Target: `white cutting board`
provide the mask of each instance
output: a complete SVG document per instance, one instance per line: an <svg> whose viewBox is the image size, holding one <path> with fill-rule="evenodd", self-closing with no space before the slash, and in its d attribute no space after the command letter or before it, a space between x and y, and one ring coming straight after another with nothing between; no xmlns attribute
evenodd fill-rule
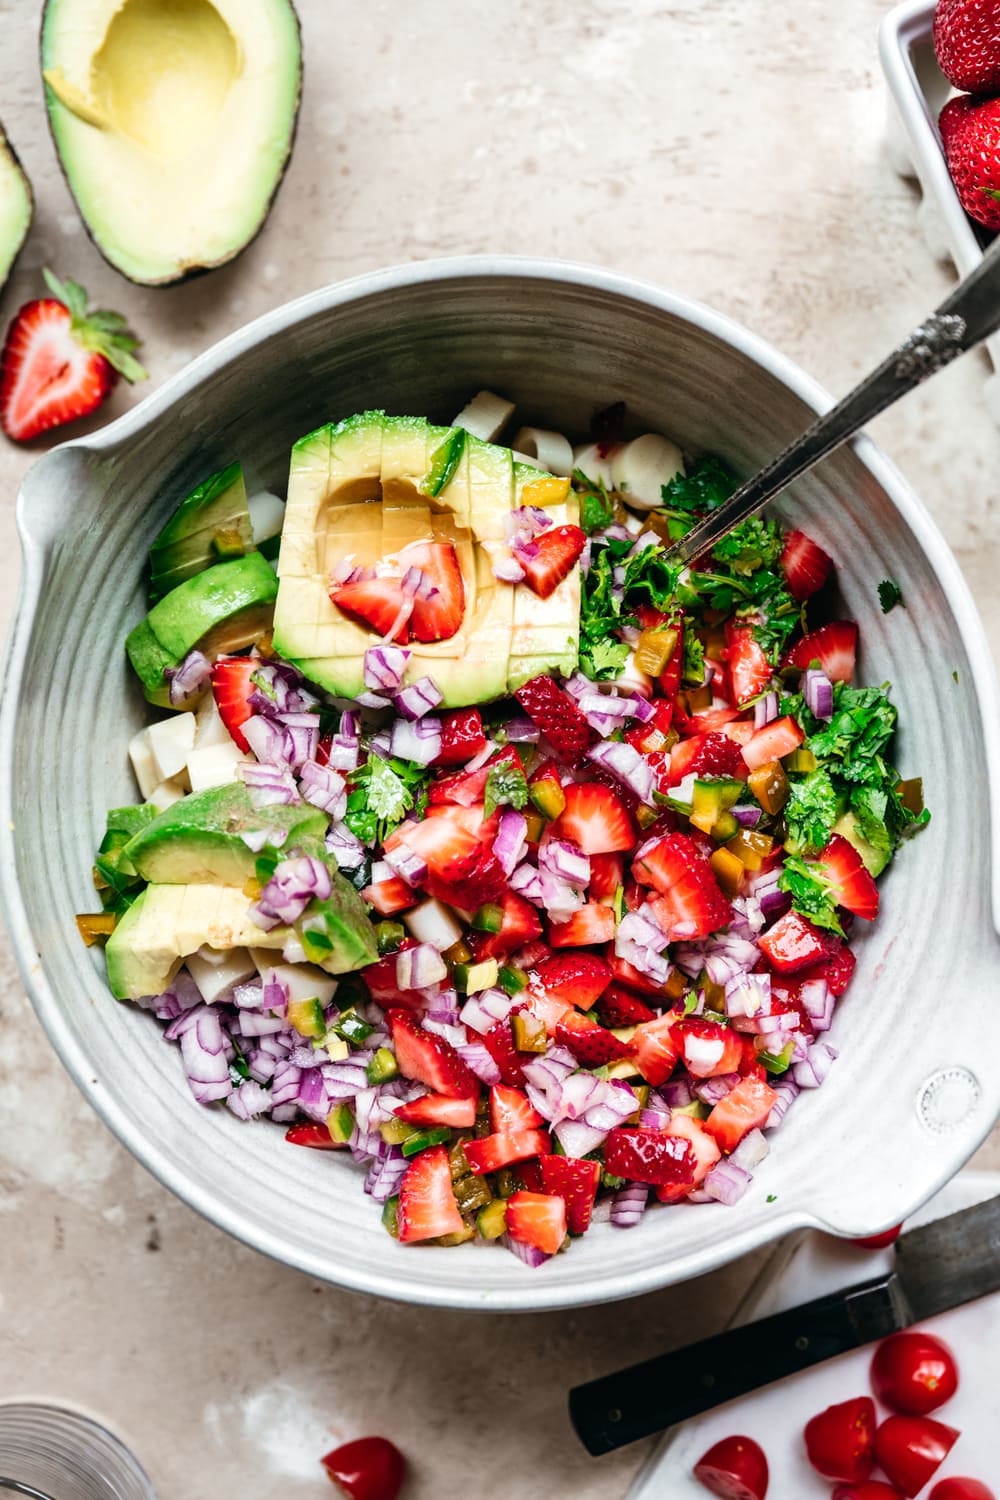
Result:
<svg viewBox="0 0 1000 1500"><path fill-rule="evenodd" d="M692 1465L719 1439L738 1433L756 1438L766 1453L770 1469L769 1500L829 1500L832 1484L814 1473L806 1458L801 1434L808 1419L831 1404L871 1392L868 1375L873 1346L867 1346L728 1404L669 1432L629 1492L627 1500L706 1500L707 1491L691 1476ZM953 1399L933 1415L963 1432L934 1480L957 1474L976 1478L995 1487L1000 1485L1000 1445L997 1441L997 1420L1000 1413L1000 1294L995 1294L920 1324L949 1343L959 1364L960 1388ZM734 1321L742 1324L865 1280L891 1266L891 1252L865 1250L812 1231L790 1246L779 1247L744 1301ZM907 1223L909 1228L1000 1194L1000 1173L968 1172L956 1178ZM683 1364L678 1362L677 1377L684 1381Z"/></svg>

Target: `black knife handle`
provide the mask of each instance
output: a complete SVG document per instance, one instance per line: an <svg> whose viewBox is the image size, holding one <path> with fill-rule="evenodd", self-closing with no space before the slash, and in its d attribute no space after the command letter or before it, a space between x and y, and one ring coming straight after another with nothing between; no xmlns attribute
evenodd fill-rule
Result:
<svg viewBox="0 0 1000 1500"><path fill-rule="evenodd" d="M903 1290L894 1272L848 1289L724 1332L574 1388L569 1395L570 1417L578 1436L592 1455L605 1454L840 1354L886 1336L911 1322Z"/></svg>

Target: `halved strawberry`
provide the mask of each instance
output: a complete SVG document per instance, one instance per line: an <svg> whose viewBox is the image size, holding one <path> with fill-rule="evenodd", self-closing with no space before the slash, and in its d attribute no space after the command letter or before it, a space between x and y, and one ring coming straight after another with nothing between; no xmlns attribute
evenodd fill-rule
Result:
<svg viewBox="0 0 1000 1500"><path fill-rule="evenodd" d="M852 621L835 621L824 625L804 636L786 652L781 666L807 669L815 660L833 682L850 682L854 675L858 642L858 625Z"/></svg>
<svg viewBox="0 0 1000 1500"><path fill-rule="evenodd" d="M11 322L0 357L0 422L9 438L23 442L91 413L102 405L122 374L130 382L146 379L146 372L132 353L139 343L129 332L121 315L105 311L90 312L86 290L70 279L61 284L47 268L42 273L52 295L23 304Z"/></svg>
<svg viewBox="0 0 1000 1500"><path fill-rule="evenodd" d="M390 916L397 912L410 908L420 899L419 894L399 876L391 876L365 888L361 893L363 897L381 916Z"/></svg>
<svg viewBox="0 0 1000 1500"><path fill-rule="evenodd" d="M758 939L759 948L771 966L782 973L793 973L828 959L838 946L837 938L817 928L795 909L789 911Z"/></svg>
<svg viewBox="0 0 1000 1500"><path fill-rule="evenodd" d="M631 1043L622 1041L589 1017L575 1012L567 1012L557 1024L555 1038L557 1043L568 1048L583 1066L589 1068L599 1067L632 1055L633 1049Z"/></svg>
<svg viewBox="0 0 1000 1500"><path fill-rule="evenodd" d="M593 945L612 941L615 929L615 915L611 907L591 901L578 908L568 920L559 924L549 923L548 940L553 947L569 947Z"/></svg>
<svg viewBox="0 0 1000 1500"><path fill-rule="evenodd" d="M669 1012L638 1026L631 1040L636 1062L642 1077L655 1088L668 1080L673 1072L680 1055L679 1039L673 1034L678 1016Z"/></svg>
<svg viewBox="0 0 1000 1500"><path fill-rule="evenodd" d="M610 1028L636 1025L656 1019L656 1013L636 995L619 983L612 982L597 1001L596 1011L601 1023Z"/></svg>
<svg viewBox="0 0 1000 1500"><path fill-rule="evenodd" d="M289 1127L285 1135L286 1142L302 1147L323 1150L343 1149L347 1142L334 1142L325 1123L311 1122L299 1122Z"/></svg>
<svg viewBox="0 0 1000 1500"><path fill-rule="evenodd" d="M537 977L546 993L576 1006L583 1010L588 1010L608 986L612 978L610 965L600 956L587 952L567 952L554 955L537 965Z"/></svg>
<svg viewBox="0 0 1000 1500"><path fill-rule="evenodd" d="M409 629L406 609L413 602L403 593L400 577L382 576L333 585L330 590L330 601L341 610L358 618L371 627L379 636L390 637L396 644L405 645L409 640Z"/></svg>
<svg viewBox="0 0 1000 1500"><path fill-rule="evenodd" d="M483 802L487 780L491 772L497 765L510 764L521 771L522 765L519 753L513 745L508 745L493 755L483 766L472 772L462 771L435 779L428 791L428 800L431 805L448 804L470 806Z"/></svg>
<svg viewBox="0 0 1000 1500"><path fill-rule="evenodd" d="M502 1082L511 1085L523 1087L526 1081L523 1072L522 1059L515 1046L510 1019L505 1019L492 1027L482 1038L483 1043L499 1069Z"/></svg>
<svg viewBox="0 0 1000 1500"><path fill-rule="evenodd" d="M865 920L874 920L879 911L879 893L874 880L855 848L841 835L833 834L816 861L823 869L838 904Z"/></svg>
<svg viewBox="0 0 1000 1500"><path fill-rule="evenodd" d="M455 548L450 542L412 542L401 550L398 559L403 572L414 567L419 569L433 590L427 599L418 589L409 622L409 634L412 639L426 643L449 639L455 635L461 626L465 610L465 588Z"/></svg>
<svg viewBox="0 0 1000 1500"><path fill-rule="evenodd" d="M724 1153L729 1154L750 1130L764 1125L778 1096L768 1084L759 1078L748 1077L741 1080L712 1110L704 1124L706 1130L715 1140Z"/></svg>
<svg viewBox="0 0 1000 1500"><path fill-rule="evenodd" d="M460 1098L477 1097L480 1090L479 1082L446 1039L435 1033L423 1031L411 1012L396 1008L388 1010L387 1019L399 1070L404 1077L424 1083L429 1089L440 1094Z"/></svg>
<svg viewBox="0 0 1000 1500"><path fill-rule="evenodd" d="M532 1106L525 1093L520 1089L502 1083L492 1086L489 1093L490 1123L495 1134L515 1134L539 1128L544 1124L542 1115Z"/></svg>
<svg viewBox="0 0 1000 1500"><path fill-rule="evenodd" d="M462 1232L465 1227L454 1196L448 1153L444 1146L435 1146L420 1152L414 1157L401 1182L397 1211L399 1238L402 1243L410 1243Z"/></svg>
<svg viewBox="0 0 1000 1500"><path fill-rule="evenodd" d="M566 806L553 825L554 835L574 841L586 855L599 855L632 849L636 839L636 829L626 807L616 792L596 781L571 783L563 788Z"/></svg>
<svg viewBox="0 0 1000 1500"><path fill-rule="evenodd" d="M604 1148L606 1170L626 1180L657 1186L666 1184L693 1186L697 1167L695 1154L689 1141L658 1130L635 1127L615 1127L608 1133Z"/></svg>
<svg viewBox="0 0 1000 1500"><path fill-rule="evenodd" d="M561 1198L566 1206L568 1232L575 1235L584 1234L590 1225L592 1212L600 1179L600 1165L597 1161L556 1155L542 1155L539 1160L543 1191Z"/></svg>
<svg viewBox="0 0 1000 1500"><path fill-rule="evenodd" d="M239 749L245 753L249 753L249 745L240 727L251 718L254 712L248 701L254 690L252 676L262 665L260 658L247 656L220 657L213 666L211 680L212 692L219 714L228 733Z"/></svg>
<svg viewBox="0 0 1000 1500"><path fill-rule="evenodd" d="M800 530L793 530L786 533L784 548L780 558L780 565L785 574L789 590L797 600L804 600L821 588L828 578L833 567L833 560L817 543Z"/></svg>
<svg viewBox="0 0 1000 1500"><path fill-rule="evenodd" d="M751 699L756 697L768 687L772 679L773 669L765 653L755 637L755 627L751 624L738 626L729 621L725 628L725 658L728 663L733 703L740 708Z"/></svg>
<svg viewBox="0 0 1000 1500"><path fill-rule="evenodd" d="M680 1043L682 1058L688 1070L694 1077L705 1078L738 1071L743 1055L742 1039L739 1034L720 1024L704 1017L691 1016L677 1022L673 1035Z"/></svg>
<svg viewBox="0 0 1000 1500"><path fill-rule="evenodd" d="M591 877L588 889L588 897L603 904L612 903L619 887L624 885L624 861L620 852L590 855L591 863Z"/></svg>
<svg viewBox="0 0 1000 1500"><path fill-rule="evenodd" d="M576 525L562 525L553 527L533 538L533 547L538 550L530 559L518 553L518 560L524 572L527 584L542 599L548 598L577 563L586 542L586 534Z"/></svg>
<svg viewBox="0 0 1000 1500"><path fill-rule="evenodd" d="M535 1129L509 1134L494 1134L474 1140L466 1141L463 1148L471 1170L478 1175L498 1170L513 1163L542 1155L551 1149L551 1139L546 1131Z"/></svg>
<svg viewBox="0 0 1000 1500"><path fill-rule="evenodd" d="M517 1191L507 1199L506 1230L511 1239L528 1245L548 1255L553 1255L560 1249L567 1232L567 1210L563 1197L527 1191Z"/></svg>
<svg viewBox="0 0 1000 1500"><path fill-rule="evenodd" d="M395 1110L395 1117L404 1123L422 1126L447 1126L458 1129L470 1129L474 1126L476 1117L476 1100L473 1096L461 1097L430 1093L405 1103Z"/></svg>
<svg viewBox="0 0 1000 1500"><path fill-rule="evenodd" d="M710 864L691 837L676 831L645 842L637 851L633 864L633 872L637 880L652 886L661 894L650 902L653 913L672 941L703 937L727 925L732 916L732 908L720 889Z"/></svg>
<svg viewBox="0 0 1000 1500"><path fill-rule="evenodd" d="M835 951L815 965L799 970L796 977L800 983L819 978L826 982L831 993L837 998L844 993L853 975L856 965L856 957L846 943L840 945Z"/></svg>
<svg viewBox="0 0 1000 1500"><path fill-rule="evenodd" d="M744 763L751 771L791 753L803 742L804 734L796 720L789 715L773 721L756 731L743 748L741 754Z"/></svg>
<svg viewBox="0 0 1000 1500"><path fill-rule="evenodd" d="M676 786L688 774L704 777L712 776L745 777L747 773L740 746L724 732L712 732L679 741L670 753L670 785Z"/></svg>
<svg viewBox="0 0 1000 1500"><path fill-rule="evenodd" d="M502 894L498 903L502 909L501 927L496 933L476 932L471 935L471 945L478 959L496 958L503 959L541 935L542 925L536 908L517 893L507 889Z"/></svg>
<svg viewBox="0 0 1000 1500"><path fill-rule="evenodd" d="M446 712L440 716L442 747L438 755L432 763L434 767L443 766L462 765L486 748L486 739L483 729L480 709L470 707Z"/></svg>
<svg viewBox="0 0 1000 1500"><path fill-rule="evenodd" d="M550 676L540 675L531 679L516 690L514 696L559 756L569 764L574 765L581 761L586 751L595 743L597 736L570 695L558 686Z"/></svg>
<svg viewBox="0 0 1000 1500"><path fill-rule="evenodd" d="M656 1197L663 1202L678 1201L689 1193L692 1187L700 1186L711 1169L719 1160L721 1155L720 1147L711 1135L705 1130L703 1121L683 1114L674 1114L665 1129L666 1134L685 1139L690 1145L695 1159L694 1176L691 1185L677 1184L666 1184L656 1187Z"/></svg>

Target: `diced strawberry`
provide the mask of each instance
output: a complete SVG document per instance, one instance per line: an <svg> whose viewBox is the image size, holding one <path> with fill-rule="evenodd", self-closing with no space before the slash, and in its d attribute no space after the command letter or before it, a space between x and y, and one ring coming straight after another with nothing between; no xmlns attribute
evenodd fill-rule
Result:
<svg viewBox="0 0 1000 1500"><path fill-rule="evenodd" d="M483 730L481 713L478 708L471 707L446 712L440 716L442 747L437 757L432 763L433 767L463 765L486 748L486 738Z"/></svg>
<svg viewBox="0 0 1000 1500"><path fill-rule="evenodd" d="M611 969L606 960L595 954L587 952L567 952L554 955L537 966L537 978L548 995L569 1002L583 1010L588 1010L605 990L611 981Z"/></svg>
<svg viewBox="0 0 1000 1500"><path fill-rule="evenodd" d="M435 1146L420 1152L414 1157L401 1182L397 1212L399 1238L402 1243L410 1243L462 1232L465 1227L454 1196L448 1153L444 1146Z"/></svg>
<svg viewBox="0 0 1000 1500"><path fill-rule="evenodd" d="M639 797L632 789L624 784L608 768L592 763L587 763L586 773L589 781L606 787L614 793L630 815L634 816L639 804Z"/></svg>
<svg viewBox="0 0 1000 1500"><path fill-rule="evenodd" d="M802 531L793 530L786 533L784 548L780 560L780 565L785 575L789 590L797 600L804 600L821 588L828 578L833 567L833 562L829 555L814 541Z"/></svg>
<svg viewBox="0 0 1000 1500"><path fill-rule="evenodd" d="M773 721L756 731L742 750L743 761L751 772L761 766L791 753L803 742L804 734L796 720L789 715Z"/></svg>
<svg viewBox="0 0 1000 1500"><path fill-rule="evenodd" d="M373 1000L384 1008L397 1007L413 1010L423 1009L424 1004L424 991L417 989L400 990L396 978L397 967L396 963L397 953L391 953L361 970L361 975ZM415 939L408 937L403 940L398 951L403 951L416 945Z"/></svg>
<svg viewBox="0 0 1000 1500"><path fill-rule="evenodd" d="M614 954L613 948L609 948L605 953L611 966L614 981L627 986L631 990L658 999L661 1004L666 1003L664 985L657 984L625 960Z"/></svg>
<svg viewBox="0 0 1000 1500"><path fill-rule="evenodd" d="M447 1040L438 1034L422 1030L411 1012L395 1008L388 1011L387 1018L399 1070L403 1077L421 1082L434 1092L458 1098L478 1097L481 1085Z"/></svg>
<svg viewBox="0 0 1000 1500"><path fill-rule="evenodd" d="M837 941L833 935L821 931L795 909L789 911L758 938L758 945L771 967L783 973L795 973L812 965L821 963L836 951Z"/></svg>
<svg viewBox="0 0 1000 1500"><path fill-rule="evenodd" d="M570 1002L548 995L536 985L525 992L519 1007L521 1011L526 1013L543 1022L549 1036L554 1037L558 1026L563 1017L569 1013L575 1013L575 1008Z"/></svg>
<svg viewBox="0 0 1000 1500"><path fill-rule="evenodd" d="M816 660L832 682L850 682L854 675L858 642L858 627L853 621L833 621L804 636L787 651L781 665L805 670Z"/></svg>
<svg viewBox="0 0 1000 1500"><path fill-rule="evenodd" d="M615 1127L608 1133L604 1148L605 1164L607 1171L628 1181L642 1182L654 1186L666 1185L693 1186L697 1165L695 1154L689 1141L662 1131L637 1127Z"/></svg>
<svg viewBox="0 0 1000 1500"><path fill-rule="evenodd" d="M427 893L462 910L474 910L484 903L499 900L506 889L506 879L498 862L488 846L495 823L483 821L481 803L470 807L443 805L429 808L421 822L401 824L384 842L387 853L402 843L425 861L429 872L422 885Z"/></svg>
<svg viewBox="0 0 1000 1500"><path fill-rule="evenodd" d="M532 1158L516 1164L513 1173L517 1189L537 1193L543 1192L543 1184L540 1163L538 1158Z"/></svg>
<svg viewBox="0 0 1000 1500"><path fill-rule="evenodd" d="M841 944L836 950L816 964L798 971L797 979L801 984L812 979L824 979L834 997L839 997L846 989L853 975L857 960L852 950L845 944Z"/></svg>
<svg viewBox="0 0 1000 1500"><path fill-rule="evenodd" d="M741 707L751 699L756 697L768 687L772 679L773 669L755 635L755 628L752 624L738 625L728 622L725 628L725 658L728 663L732 700L737 707Z"/></svg>
<svg viewBox="0 0 1000 1500"><path fill-rule="evenodd" d="M637 996L620 984L613 981L599 999L596 1006L597 1014L603 1025L611 1028L636 1025L656 1019L656 1013Z"/></svg>
<svg viewBox="0 0 1000 1500"><path fill-rule="evenodd" d="M415 596L408 626L410 638L423 643L451 639L461 627L465 610L465 588L455 548L450 542L412 542L400 551L399 560L403 573L416 566L432 586L430 596L425 598L419 589Z"/></svg>
<svg viewBox="0 0 1000 1500"><path fill-rule="evenodd" d="M535 967L545 959L551 956L551 948L539 938L527 942L523 948L514 952L511 956L512 963L525 971Z"/></svg>
<svg viewBox="0 0 1000 1500"><path fill-rule="evenodd" d="M700 713L687 717L684 723L685 732L690 735L700 735L723 732L730 723L737 718L739 712L736 708L730 706L713 708Z"/></svg>
<svg viewBox="0 0 1000 1500"><path fill-rule="evenodd" d="M540 675L531 679L516 690L515 696L522 707L561 758L571 765L575 765L595 742L597 737L571 696L558 686L550 676Z"/></svg>
<svg viewBox="0 0 1000 1500"><path fill-rule="evenodd" d="M675 1114L664 1130L667 1135L685 1139L690 1145L695 1159L694 1176L690 1187L679 1185L664 1185L657 1187L656 1194L659 1200L665 1202L677 1201L687 1195L691 1188L700 1186L711 1169L720 1160L721 1152L716 1140L706 1131L703 1121L683 1114Z"/></svg>
<svg viewBox="0 0 1000 1500"><path fill-rule="evenodd" d="M662 751L666 748L667 738L672 726L674 711L673 698L675 691L670 699L660 698L653 700L653 718L643 723L637 723L625 731L625 740L644 753ZM678 665L678 683L680 669Z"/></svg>
<svg viewBox="0 0 1000 1500"><path fill-rule="evenodd" d="M732 916L732 907L720 890L711 865L690 836L676 832L644 843L635 854L633 872L639 881L654 886L661 894L650 902L655 917L672 941L702 937L727 925Z"/></svg>
<svg viewBox="0 0 1000 1500"><path fill-rule="evenodd" d="M347 1142L335 1142L332 1138L326 1123L310 1122L297 1123L289 1127L285 1134L285 1141L291 1144L312 1149L327 1150L343 1149Z"/></svg>
<svg viewBox="0 0 1000 1500"><path fill-rule="evenodd" d="M611 907L591 901L578 908L568 920L559 924L549 923L548 940L553 947L567 947L592 945L612 941L615 929L615 916Z"/></svg>
<svg viewBox="0 0 1000 1500"><path fill-rule="evenodd" d="M415 905L420 898L418 893L398 876L391 876L364 889L361 894L379 914L386 917Z"/></svg>
<svg viewBox="0 0 1000 1500"><path fill-rule="evenodd" d="M865 920L874 920L879 911L879 893L874 880L855 848L841 835L833 834L816 861L823 869L838 904Z"/></svg>
<svg viewBox="0 0 1000 1500"><path fill-rule="evenodd" d="M507 1233L512 1240L526 1244L548 1255L553 1255L560 1249L567 1232L567 1208L562 1196L526 1191L517 1191L507 1199L506 1224Z"/></svg>
<svg viewBox="0 0 1000 1500"><path fill-rule="evenodd" d="M506 876L494 855L488 849L481 849L474 866L459 881L446 881L430 872L424 884L427 894L462 911L473 912L486 903L499 903L506 890Z"/></svg>
<svg viewBox="0 0 1000 1500"><path fill-rule="evenodd" d="M458 1129L470 1129L474 1126L476 1117L476 1100L473 1096L459 1097L430 1093L402 1105L395 1110L395 1117L404 1123L422 1126L446 1126Z"/></svg>
<svg viewBox="0 0 1000 1500"><path fill-rule="evenodd" d="M576 843L586 855L598 855L631 849L636 841L636 829L627 809L619 796L608 787L594 781L567 784L564 789L565 808L553 825L554 835Z"/></svg>
<svg viewBox="0 0 1000 1500"><path fill-rule="evenodd" d="M680 1055L679 1039L673 1034L678 1017L670 1012L638 1026L631 1040L637 1066L641 1075L651 1086L656 1087L667 1081L673 1072Z"/></svg>
<svg viewBox="0 0 1000 1500"><path fill-rule="evenodd" d="M675 786L689 774L703 777L718 776L746 778L747 770L739 745L723 732L713 732L679 741L670 754L670 785Z"/></svg>
<svg viewBox="0 0 1000 1500"><path fill-rule="evenodd" d="M589 1227L600 1178L600 1165L597 1161L556 1155L541 1155L540 1160L541 1181L545 1192L560 1197L566 1206L568 1232L575 1235L584 1234Z"/></svg>
<svg viewBox="0 0 1000 1500"><path fill-rule="evenodd" d="M241 728L255 713L248 701L255 688L251 680L254 673L259 670L262 664L260 658L248 656L218 658L212 669L212 693L222 721L231 738L242 752L249 753L249 745Z"/></svg>
<svg viewBox="0 0 1000 1500"><path fill-rule="evenodd" d="M505 958L541 935L542 925L536 908L524 898L509 889L503 892L499 902L502 909L501 927L497 933L472 933L471 944L478 959Z"/></svg>
<svg viewBox="0 0 1000 1500"><path fill-rule="evenodd" d="M438 778L428 788L428 800L431 805L454 804L468 807L483 803L487 781L491 771L498 765L510 764L520 770L522 766L520 757L514 745L508 745L491 757L488 762L473 772L464 771Z"/></svg>
<svg viewBox="0 0 1000 1500"><path fill-rule="evenodd" d="M489 1096L490 1123L495 1134L515 1134L539 1128L544 1124L543 1117L532 1105L522 1090L500 1083L490 1088Z"/></svg>
<svg viewBox="0 0 1000 1500"><path fill-rule="evenodd" d="M551 1141L547 1132L535 1129L509 1134L495 1134L465 1142L463 1148L471 1170L478 1175L496 1171L515 1162L542 1155L551 1149Z"/></svg>
<svg viewBox="0 0 1000 1500"><path fill-rule="evenodd" d="M533 539L533 547L538 549L530 559L519 553L518 560L524 572L527 584L542 599L548 598L577 563L586 542L586 534L576 525L559 525L539 534Z"/></svg>
<svg viewBox="0 0 1000 1500"><path fill-rule="evenodd" d="M572 1051L581 1065L588 1068L599 1067L632 1055L633 1049L631 1043L622 1041L590 1018L571 1011L562 1017L556 1028L556 1042Z"/></svg>
<svg viewBox="0 0 1000 1500"><path fill-rule="evenodd" d="M743 1055L741 1035L718 1023L703 1017L691 1016L677 1022L673 1037L680 1040L682 1058L689 1072L696 1077L705 1078L737 1071Z"/></svg>
<svg viewBox="0 0 1000 1500"><path fill-rule="evenodd" d="M497 1023L482 1037L483 1043L499 1069L502 1082L516 1086L524 1086L525 1082L522 1060L515 1047L510 1019L506 1019Z"/></svg>
<svg viewBox="0 0 1000 1500"><path fill-rule="evenodd" d="M749 719L737 719L725 725L721 732L730 739L742 749L753 737L756 731L753 721ZM745 763L741 769L745 769Z"/></svg>
<svg viewBox="0 0 1000 1500"><path fill-rule="evenodd" d="M621 854L614 853L590 855L591 863L591 877L588 889L589 899L598 901L604 904L613 902L618 888L624 884L624 861Z"/></svg>
<svg viewBox="0 0 1000 1500"><path fill-rule="evenodd" d="M358 579L352 582L334 585L330 591L330 599L337 608L358 618L371 627L379 636L390 637L397 644L405 645L410 640L406 612L411 602L403 592L400 578L384 576Z"/></svg>
<svg viewBox="0 0 1000 1500"><path fill-rule="evenodd" d="M712 1110L704 1124L705 1129L714 1139L725 1154L731 1153L749 1131L764 1125L778 1096L773 1088L759 1078L748 1077L741 1080Z"/></svg>

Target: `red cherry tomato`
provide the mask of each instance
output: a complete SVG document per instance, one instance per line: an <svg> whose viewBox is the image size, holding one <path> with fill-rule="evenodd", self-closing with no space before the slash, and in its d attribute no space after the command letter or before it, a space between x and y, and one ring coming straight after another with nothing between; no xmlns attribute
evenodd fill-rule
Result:
<svg viewBox="0 0 1000 1500"><path fill-rule="evenodd" d="M904 1500L899 1491L887 1483L876 1480L868 1480L856 1485L837 1486L831 1500Z"/></svg>
<svg viewBox="0 0 1000 1500"><path fill-rule="evenodd" d="M930 1480L960 1435L958 1430L927 1416L894 1415L887 1418L878 1429L875 1436L875 1455L878 1463L890 1481L907 1497L915 1497Z"/></svg>
<svg viewBox="0 0 1000 1500"><path fill-rule="evenodd" d="M350 1500L395 1500L402 1486L406 1470L405 1460L396 1446L385 1438L373 1436L357 1439L331 1451L320 1460L330 1478Z"/></svg>
<svg viewBox="0 0 1000 1500"><path fill-rule="evenodd" d="M867 1237L853 1239L851 1243L863 1248L877 1249L891 1246L899 1237L903 1227L901 1223L879 1234Z"/></svg>
<svg viewBox="0 0 1000 1500"><path fill-rule="evenodd" d="M931 1334L915 1330L891 1335L878 1346L872 1360L871 1372L872 1386L877 1398L896 1413L919 1416L927 1415L942 1405L954 1395L959 1383L957 1367L949 1347Z"/></svg>
<svg viewBox="0 0 1000 1500"><path fill-rule="evenodd" d="M805 1444L809 1461L818 1472L828 1478L855 1483L867 1479L873 1466L874 1442L876 1423L875 1405L870 1397L859 1397L830 1407L810 1420L805 1427Z"/></svg>
<svg viewBox="0 0 1000 1500"><path fill-rule="evenodd" d="M712 1494L724 1500L765 1500L769 1479L768 1464L763 1450L751 1437L733 1436L720 1441L707 1451L695 1466L693 1474Z"/></svg>
<svg viewBox="0 0 1000 1500"><path fill-rule="evenodd" d="M928 1500L995 1500L994 1492L979 1480L961 1477L950 1477L939 1482L930 1493Z"/></svg>

